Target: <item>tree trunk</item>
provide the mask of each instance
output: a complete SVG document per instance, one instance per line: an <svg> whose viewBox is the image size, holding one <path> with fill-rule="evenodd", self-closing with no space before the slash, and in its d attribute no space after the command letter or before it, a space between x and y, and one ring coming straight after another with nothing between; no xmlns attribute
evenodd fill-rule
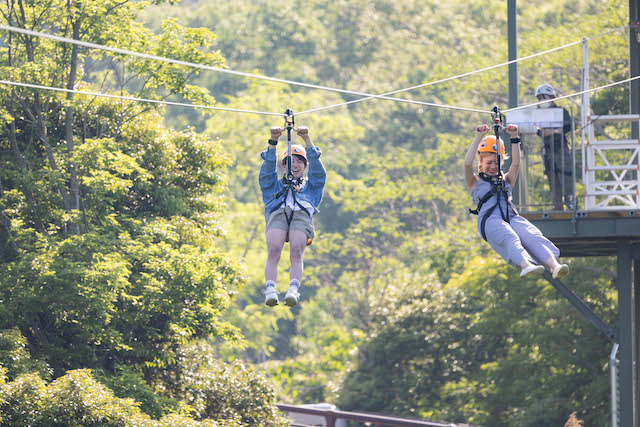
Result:
<svg viewBox="0 0 640 427"><path fill-rule="evenodd" d="M67 151L69 160L68 165L70 177L70 188L69 209L77 211L79 210L80 203L79 199L80 195L76 169L73 161L74 149L73 123L74 117L73 107L69 106L66 108L65 127L65 131L67 146ZM77 73L77 68L78 54L79 46L74 44L72 50L69 75L67 85L67 89L71 90L74 89ZM80 21L78 19L72 23L73 39L79 39ZM71 224L71 232L75 234L79 234L79 228L78 224ZM67 92L66 97L68 101L73 101L74 93Z"/></svg>
<svg viewBox="0 0 640 427"><path fill-rule="evenodd" d="M37 93L35 99L35 118L38 135L45 148L45 149L50 166L56 172L58 169L54 154L48 136L46 118L42 117L40 105L40 99ZM62 197L65 210L70 211L70 204L67 190L64 185L59 185L59 192Z"/></svg>

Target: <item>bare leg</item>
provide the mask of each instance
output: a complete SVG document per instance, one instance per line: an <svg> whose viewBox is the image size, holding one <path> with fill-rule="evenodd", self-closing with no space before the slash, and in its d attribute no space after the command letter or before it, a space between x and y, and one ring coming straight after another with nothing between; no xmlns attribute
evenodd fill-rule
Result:
<svg viewBox="0 0 640 427"><path fill-rule="evenodd" d="M277 280L278 270L278 265L286 237L286 231L281 229L272 228L266 232L266 239L268 254L265 269L265 277L266 281L271 281L275 282Z"/></svg>
<svg viewBox="0 0 640 427"><path fill-rule="evenodd" d="M544 263L547 267L552 273L554 279L558 279L566 276L569 272L569 267L565 264L560 264L555 257L551 257Z"/></svg>
<svg viewBox="0 0 640 427"><path fill-rule="evenodd" d="M520 268L523 270L531 266L532 264L527 259L523 259L521 263L520 264Z"/></svg>
<svg viewBox="0 0 640 427"><path fill-rule="evenodd" d="M290 280L295 280L301 281L303 272L303 253L306 246L307 238L306 234L304 232L297 230L291 230L289 234L290 246L290 260L291 264L290 271Z"/></svg>
<svg viewBox="0 0 640 427"><path fill-rule="evenodd" d="M546 266L549 271L553 272L556 267L557 269L558 264L559 264L555 257L550 257L545 263Z"/></svg>

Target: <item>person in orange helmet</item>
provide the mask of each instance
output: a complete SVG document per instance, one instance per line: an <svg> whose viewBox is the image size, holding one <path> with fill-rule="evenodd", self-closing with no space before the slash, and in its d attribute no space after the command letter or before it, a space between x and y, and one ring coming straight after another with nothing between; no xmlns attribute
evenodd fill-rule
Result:
<svg viewBox="0 0 640 427"><path fill-rule="evenodd" d="M263 161L259 174L259 182L265 207L267 258L265 268L265 305L272 306L279 304L276 282L280 257L285 242L290 241L290 282L284 301L285 305L293 307L297 304L303 271L303 253L306 246L310 245L315 233L312 218L318 212L317 208L321 201L326 180L326 171L320 159L321 150L312 143L307 127L299 126L296 133L305 143L305 147L298 145L291 145L291 179L286 175L278 180L276 147L283 130L279 127L271 127L268 148L261 155ZM286 149L280 163L288 170L289 151ZM308 174L306 180L303 175L308 166Z"/></svg>
<svg viewBox="0 0 640 427"><path fill-rule="evenodd" d="M560 278L569 273L568 265L558 263L559 250L553 243L543 236L539 229L517 213L517 211L511 201L511 189L516 182L520 163L520 142L517 126L509 125L506 130L510 137L513 158L508 172L504 174L499 170L498 159L498 148L503 159L505 156L504 143L501 138L497 142L495 136L485 136L489 131L489 126L481 125L476 128L476 135L468 150L464 163L465 180L472 193L473 200L478 206L476 210L471 212L478 215L478 229L483 238L510 264L521 270L520 277L527 278L542 274L545 266L551 271L554 279ZM473 164L476 154L478 154L478 175L473 171Z"/></svg>

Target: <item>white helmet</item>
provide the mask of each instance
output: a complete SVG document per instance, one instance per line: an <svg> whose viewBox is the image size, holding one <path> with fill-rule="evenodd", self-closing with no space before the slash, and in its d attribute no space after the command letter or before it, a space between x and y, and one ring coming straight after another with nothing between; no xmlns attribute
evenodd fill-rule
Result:
<svg viewBox="0 0 640 427"><path fill-rule="evenodd" d="M540 85L536 88L535 95L536 97L542 94L547 95L554 97L556 96L555 91L555 89L550 85L545 83Z"/></svg>

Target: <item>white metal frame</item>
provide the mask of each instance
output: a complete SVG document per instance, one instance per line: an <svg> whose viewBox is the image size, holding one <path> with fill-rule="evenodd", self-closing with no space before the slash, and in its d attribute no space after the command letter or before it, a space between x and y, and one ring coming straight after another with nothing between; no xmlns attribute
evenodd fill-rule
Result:
<svg viewBox="0 0 640 427"><path fill-rule="evenodd" d="M582 96L581 109L581 121L583 182L585 186L585 210L613 211L617 210L640 209L640 140L596 140L593 123L597 121L604 122L630 122L637 121L640 125L640 114L633 114L592 116L589 93L585 92ZM589 89L589 66L587 41L583 38L583 66L581 83L582 91ZM625 159L621 161L612 159L613 155Z"/></svg>

